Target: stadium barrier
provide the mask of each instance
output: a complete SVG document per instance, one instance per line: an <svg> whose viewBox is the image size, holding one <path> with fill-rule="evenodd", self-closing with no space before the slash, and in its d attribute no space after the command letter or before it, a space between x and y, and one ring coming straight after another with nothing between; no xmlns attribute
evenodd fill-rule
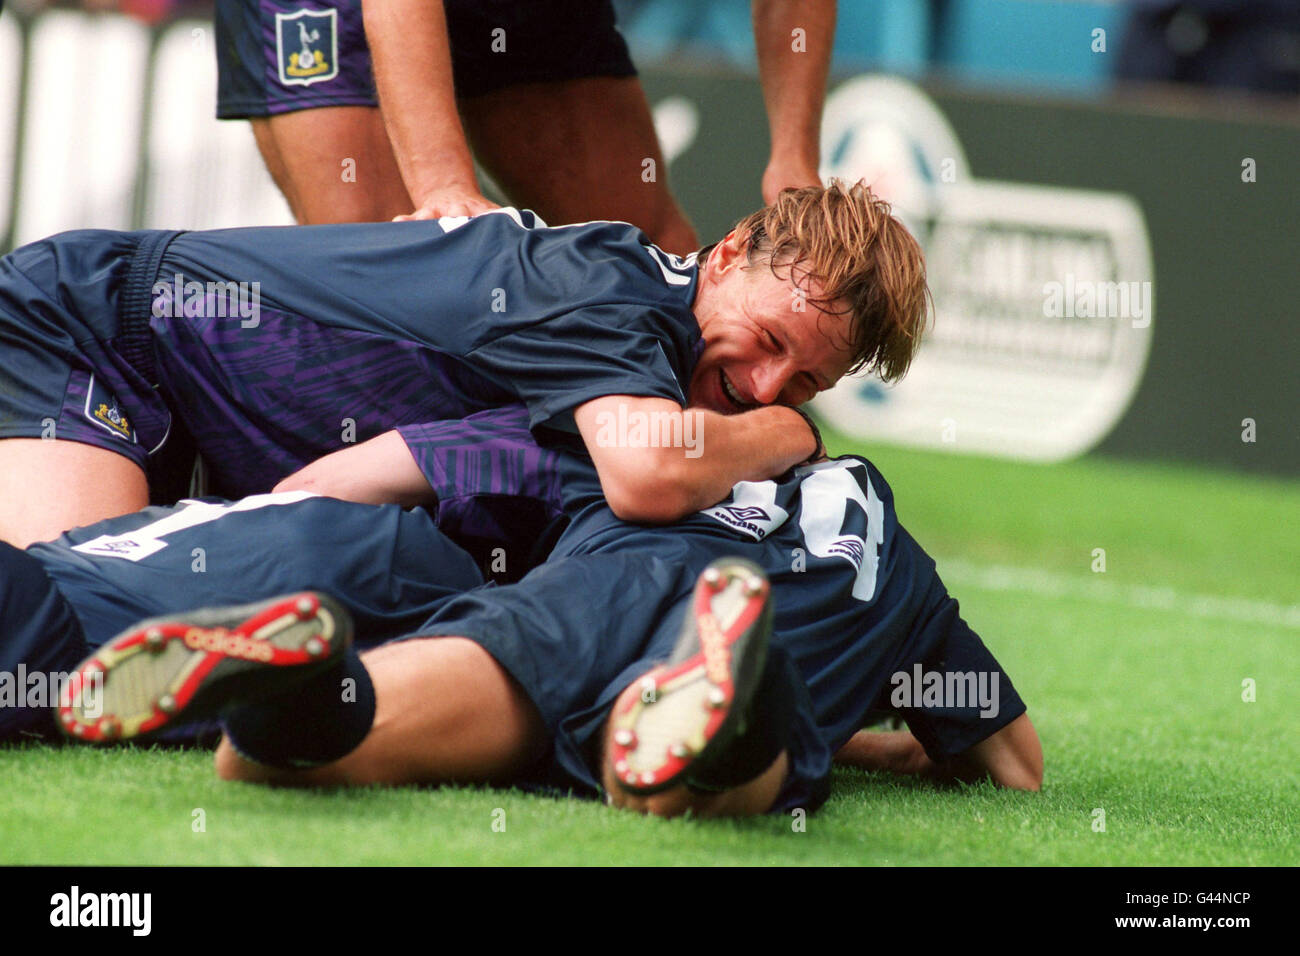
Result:
<svg viewBox="0 0 1300 956"><path fill-rule="evenodd" d="M1045 100L912 84L896 78L861 76L833 79L823 131L824 174L872 180L926 244L936 302L936 324L907 380L889 389L870 379L847 380L817 402L820 413L849 434L955 451L1053 462L1087 452L1189 461L1280 474L1300 474L1293 322L1300 284L1293 216L1300 199L1292 158L1300 153L1300 124L1256 109L1211 113L1190 97L1177 102ZM31 19L0 14L0 83L20 94L0 99L0 195L0 247L8 248L69 228L205 227L289 223L291 215L260 161L247 124L214 121L215 70L210 23L185 20L153 29L117 16L53 10ZM747 74L663 66L643 72L678 195L705 237L717 236L760 203L759 188L768 135L760 90Z"/></svg>

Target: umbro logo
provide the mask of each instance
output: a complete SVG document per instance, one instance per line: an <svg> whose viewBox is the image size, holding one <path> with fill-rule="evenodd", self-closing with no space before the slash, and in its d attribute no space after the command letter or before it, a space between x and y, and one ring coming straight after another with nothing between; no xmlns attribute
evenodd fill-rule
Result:
<svg viewBox="0 0 1300 956"><path fill-rule="evenodd" d="M95 546L94 550L104 554L117 555L123 555L131 553L133 550L139 547L139 543L127 538L120 538L122 539L109 540Z"/></svg>

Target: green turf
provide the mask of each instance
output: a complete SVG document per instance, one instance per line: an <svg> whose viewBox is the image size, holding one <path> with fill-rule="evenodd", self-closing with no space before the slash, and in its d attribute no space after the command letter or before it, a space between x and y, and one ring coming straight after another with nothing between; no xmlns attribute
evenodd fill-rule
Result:
<svg viewBox="0 0 1300 956"><path fill-rule="evenodd" d="M301 793L221 783L204 752L0 748L0 863L329 863L1162 864L1300 864L1296 824L1300 816L1300 624L1294 612L1300 575L1300 483L1091 459L1049 468L880 447L868 451L894 486L900 518L931 553L970 620L1014 678L1043 740L1048 772L1042 794L1005 793L986 785L940 791L923 783L837 770L831 802L798 830L790 816L731 822L641 819L592 802L486 789L407 789ZM1257 701L1241 701L1244 678L1257 681ZM1105 549L1106 571L1092 571L1096 548ZM1092 829L1097 809L1105 811L1105 833ZM1249 598L1240 606L1208 599Z"/></svg>

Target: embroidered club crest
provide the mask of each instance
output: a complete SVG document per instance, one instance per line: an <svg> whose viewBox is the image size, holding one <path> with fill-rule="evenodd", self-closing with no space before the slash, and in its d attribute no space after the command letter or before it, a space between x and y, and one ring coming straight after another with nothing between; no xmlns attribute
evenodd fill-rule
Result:
<svg viewBox="0 0 1300 956"><path fill-rule="evenodd" d="M89 384L84 411L85 418L117 437L133 444L137 441L135 433L128 418L120 408L117 399L109 390L98 384L92 374Z"/></svg>
<svg viewBox="0 0 1300 956"><path fill-rule="evenodd" d="M311 10L303 9L291 14L276 13L277 55L280 82L284 85L308 85L333 79L338 73L337 9Z"/></svg>

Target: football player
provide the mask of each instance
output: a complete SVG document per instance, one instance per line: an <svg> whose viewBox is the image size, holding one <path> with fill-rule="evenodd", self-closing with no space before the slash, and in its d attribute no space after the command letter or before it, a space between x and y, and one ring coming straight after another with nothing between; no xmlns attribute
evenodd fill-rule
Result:
<svg viewBox="0 0 1300 956"><path fill-rule="evenodd" d="M471 219L188 232L72 232L26 246L0 260L0 538L21 546L110 516L139 510L149 502L149 468L172 440L188 433L209 467L215 493L228 497L302 488L347 498L351 452L371 437L403 449L418 441L416 426L522 401L538 431L582 435L615 513L634 521L670 521L720 499L736 481L770 477L816 455L820 444L808 418L794 408L854 368L873 367L889 379L905 372L927 314L924 266L918 244L865 187L836 185L786 192L697 257L672 258L627 224L606 222L545 229L531 213L508 209ZM700 451L622 439L610 427L633 420L675 421ZM382 500L400 501L423 481L409 463L395 472Z"/></svg>

